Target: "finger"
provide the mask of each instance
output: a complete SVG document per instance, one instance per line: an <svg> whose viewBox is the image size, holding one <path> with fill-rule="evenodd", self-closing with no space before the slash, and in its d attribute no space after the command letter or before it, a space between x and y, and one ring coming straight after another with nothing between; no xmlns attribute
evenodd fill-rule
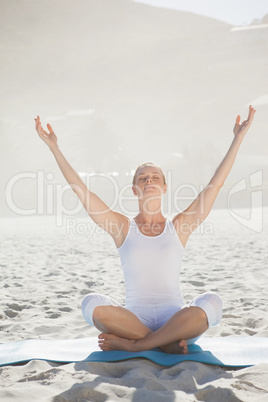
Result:
<svg viewBox="0 0 268 402"><path fill-rule="evenodd" d="M36 126L37 133L38 131L39 133L42 129L40 121L39 124L37 121Z"/></svg>
<svg viewBox="0 0 268 402"><path fill-rule="evenodd" d="M254 107L251 105L249 107L249 111L255 111Z"/></svg>
<svg viewBox="0 0 268 402"><path fill-rule="evenodd" d="M250 105L249 110L249 112L254 114L256 111L252 105Z"/></svg>
<svg viewBox="0 0 268 402"><path fill-rule="evenodd" d="M242 122L241 127L242 128L243 128L250 123L248 122L250 121L246 120Z"/></svg>
<svg viewBox="0 0 268 402"><path fill-rule="evenodd" d="M47 136L50 134L41 127L40 134L43 136Z"/></svg>
<svg viewBox="0 0 268 402"><path fill-rule="evenodd" d="M40 136L47 136L50 134L45 130L44 130L41 124L41 122L39 122L37 126L37 131Z"/></svg>
<svg viewBox="0 0 268 402"><path fill-rule="evenodd" d="M47 127L48 129L50 134L53 133L54 133L54 132L50 124L48 122Z"/></svg>
<svg viewBox="0 0 268 402"><path fill-rule="evenodd" d="M253 109L251 104L249 107L249 112L247 121L248 120L249 120L252 114Z"/></svg>
<svg viewBox="0 0 268 402"><path fill-rule="evenodd" d="M252 121L254 117L254 115L256 111L252 106L249 113L248 121L252 122Z"/></svg>
<svg viewBox="0 0 268 402"><path fill-rule="evenodd" d="M239 125L241 117L239 114L236 119L236 123L234 124Z"/></svg>
<svg viewBox="0 0 268 402"><path fill-rule="evenodd" d="M36 124L36 129L38 132L39 133L42 129L41 123L37 121Z"/></svg>
<svg viewBox="0 0 268 402"><path fill-rule="evenodd" d="M40 117L38 116L37 115L36 124L36 129L38 129L38 126L41 125Z"/></svg>

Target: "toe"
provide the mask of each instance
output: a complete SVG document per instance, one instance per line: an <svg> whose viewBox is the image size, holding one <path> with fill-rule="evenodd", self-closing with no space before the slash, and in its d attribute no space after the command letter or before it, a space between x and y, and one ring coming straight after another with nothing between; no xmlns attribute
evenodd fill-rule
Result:
<svg viewBox="0 0 268 402"><path fill-rule="evenodd" d="M106 334L102 333L98 335L98 338L101 339L105 339L105 335Z"/></svg>

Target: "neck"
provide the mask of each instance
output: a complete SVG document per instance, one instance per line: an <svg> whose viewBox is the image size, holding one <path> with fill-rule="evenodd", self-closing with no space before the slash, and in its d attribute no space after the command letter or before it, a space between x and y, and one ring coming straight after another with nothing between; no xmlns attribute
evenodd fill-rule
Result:
<svg viewBox="0 0 268 402"><path fill-rule="evenodd" d="M163 222L165 219L161 211L161 201L157 200L152 200L149 202L139 202L139 213L137 217L138 221L140 222L152 224L152 223L156 223Z"/></svg>

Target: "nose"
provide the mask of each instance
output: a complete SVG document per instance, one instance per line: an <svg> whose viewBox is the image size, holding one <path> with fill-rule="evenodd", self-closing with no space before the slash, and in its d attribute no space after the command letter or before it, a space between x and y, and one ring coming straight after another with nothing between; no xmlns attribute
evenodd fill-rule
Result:
<svg viewBox="0 0 268 402"><path fill-rule="evenodd" d="M148 178L147 176L146 183L151 182L152 182L152 180L149 176Z"/></svg>

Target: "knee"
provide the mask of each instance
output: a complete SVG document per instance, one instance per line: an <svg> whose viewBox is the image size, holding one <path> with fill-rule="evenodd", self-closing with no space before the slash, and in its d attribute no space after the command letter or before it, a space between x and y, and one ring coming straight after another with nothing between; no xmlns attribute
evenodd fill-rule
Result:
<svg viewBox="0 0 268 402"><path fill-rule="evenodd" d="M223 304L222 300L218 294L214 292L207 292L205 293L200 295L195 298L190 304L199 307L206 313L209 327L217 325L221 321L222 315L222 310Z"/></svg>
<svg viewBox="0 0 268 402"><path fill-rule="evenodd" d="M208 325L208 318L206 313L203 308L195 306L192 307L196 308L197 319L198 318L202 320L205 320L207 323Z"/></svg>
<svg viewBox="0 0 268 402"><path fill-rule="evenodd" d="M85 296L81 303L82 313L86 321L92 326L94 326L93 318L93 314L97 307L98 308L100 303L100 299L99 301L101 295L97 293L93 293Z"/></svg>
<svg viewBox="0 0 268 402"><path fill-rule="evenodd" d="M109 306L96 306L93 311L92 315L93 319L99 322L105 323L104 322L106 321L108 313L107 308Z"/></svg>
<svg viewBox="0 0 268 402"><path fill-rule="evenodd" d="M102 294L98 293L92 293L87 295L86 295L82 301L82 313L85 319L91 326L95 326L93 319L93 314L95 320L103 321L109 318L109 311L107 311L107 306L122 306L116 300Z"/></svg>

